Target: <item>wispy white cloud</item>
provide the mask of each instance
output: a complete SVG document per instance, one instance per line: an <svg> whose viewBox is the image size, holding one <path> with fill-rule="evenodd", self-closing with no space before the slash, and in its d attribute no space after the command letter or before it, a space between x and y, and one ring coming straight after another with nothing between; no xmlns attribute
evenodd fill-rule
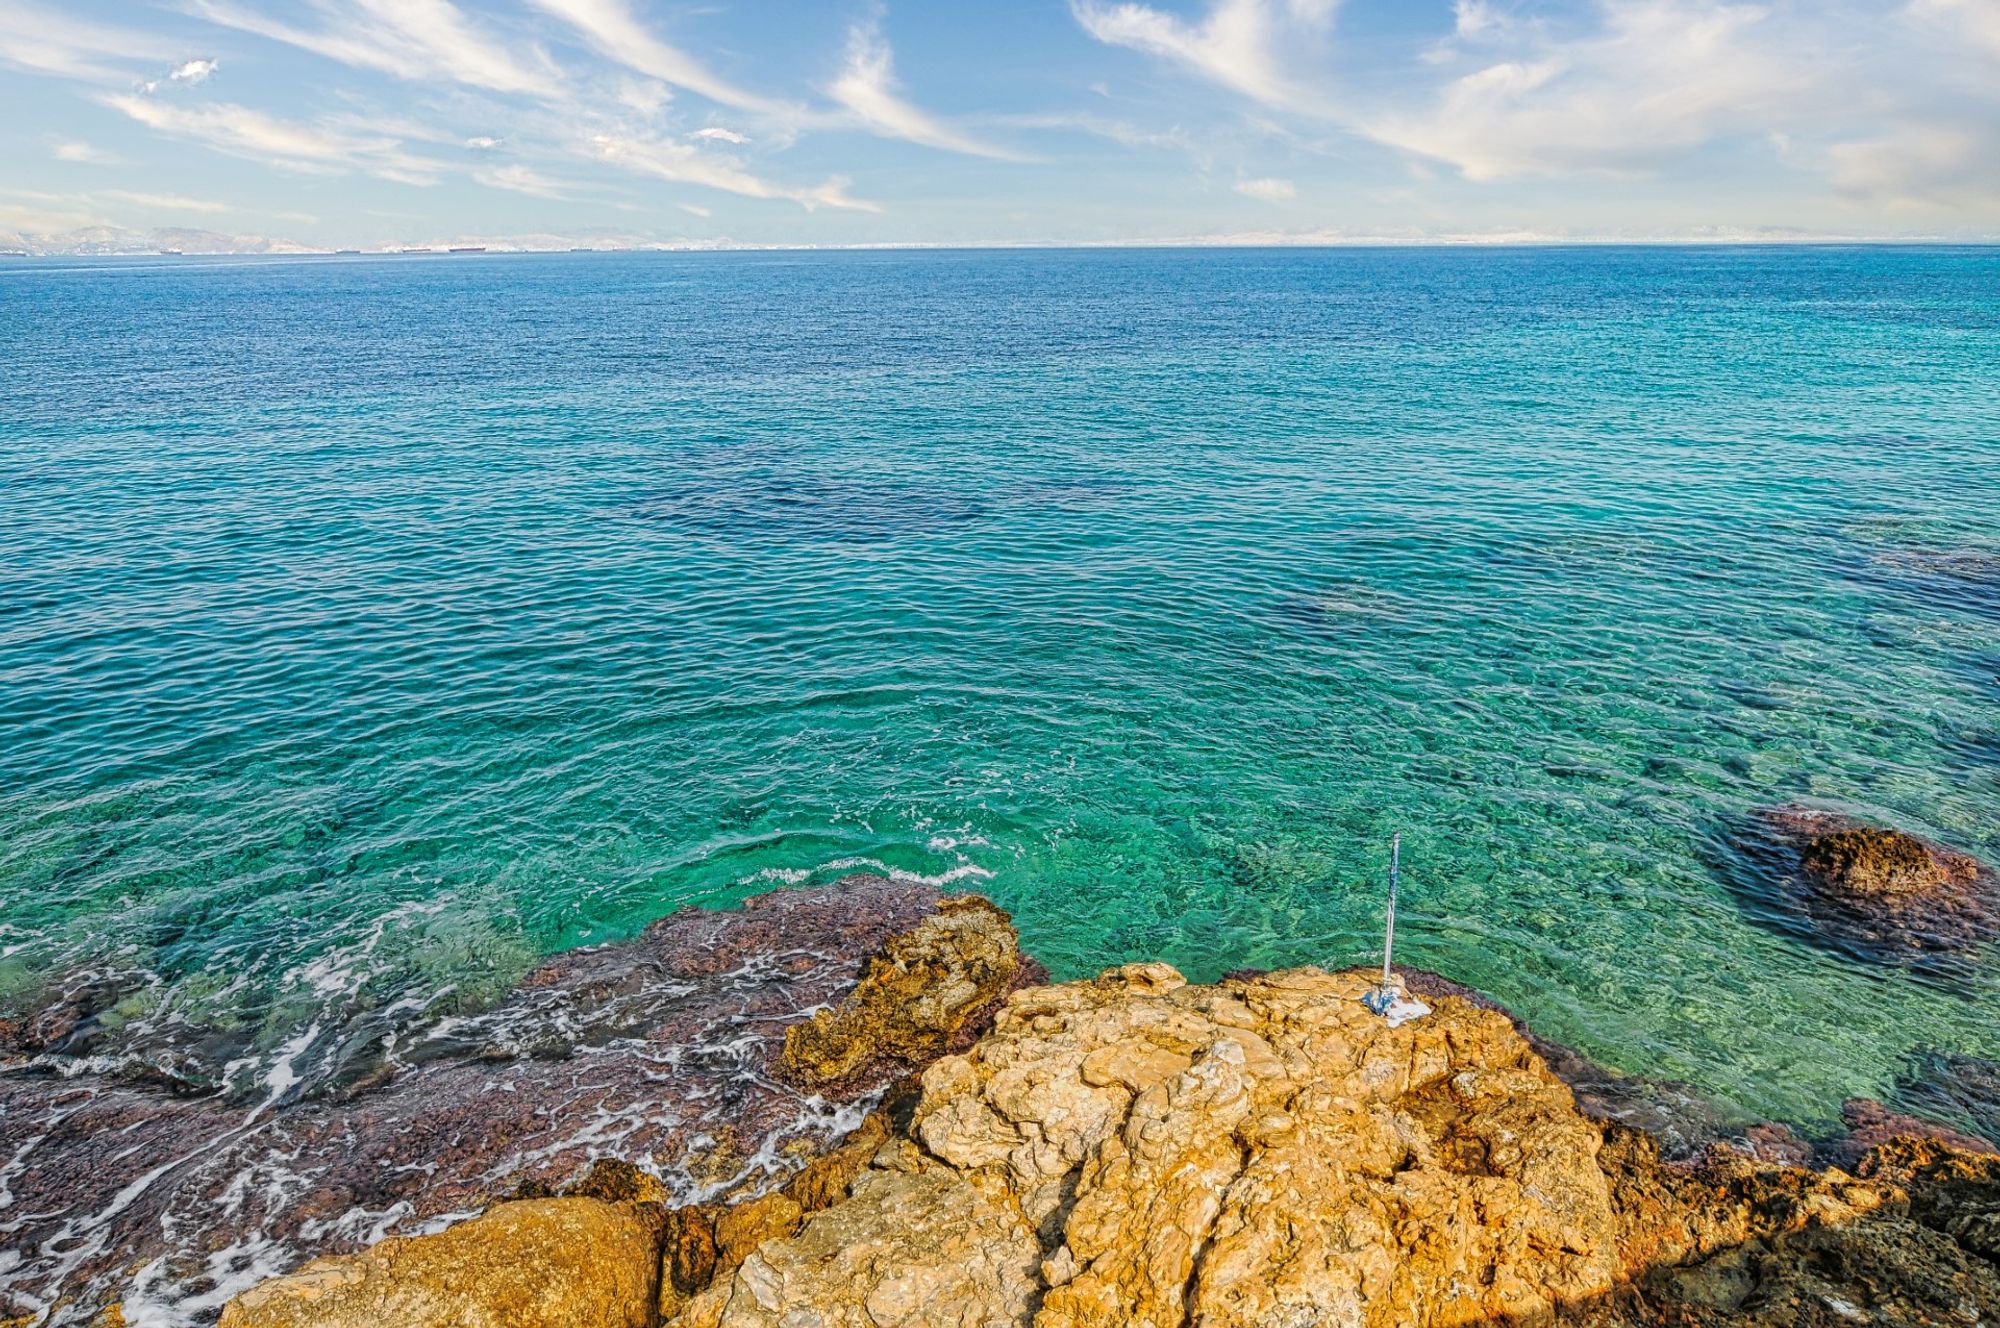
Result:
<svg viewBox="0 0 2000 1328"><path fill-rule="evenodd" d="M751 141L748 136L733 130L721 127L710 126L692 131L686 136L691 139L712 142L721 142L736 145L746 145Z"/></svg>
<svg viewBox="0 0 2000 1328"><path fill-rule="evenodd" d="M104 190L100 196L115 201L158 210L213 214L230 212L237 210L227 203L181 195L122 190Z"/></svg>
<svg viewBox="0 0 2000 1328"><path fill-rule="evenodd" d="M847 181L836 176L820 186L802 189L779 186L750 173L737 159L671 140L604 134L593 135L588 144L589 152L599 160L641 174L677 183L695 184L752 198L789 199L812 209L820 206L874 212L881 210L878 204L852 198L846 193Z"/></svg>
<svg viewBox="0 0 2000 1328"><path fill-rule="evenodd" d="M1913 0L1906 12L1912 18L1963 38L1988 55L2000 60L2000 4L1992 0Z"/></svg>
<svg viewBox="0 0 2000 1328"><path fill-rule="evenodd" d="M1729 133L1772 133L1806 111L1802 96L1828 63L1798 46L1798 34L1774 30L1765 7L1718 0L1603 0L1601 29L1577 38L1553 39L1541 30L1519 34L1486 18L1465 22L1481 8L1460 6L1460 33L1515 36L1497 53L1482 45L1466 53L1478 67L1451 80L1427 108L1369 112L1353 127L1382 142L1453 165L1473 181L1532 174L1614 173L1650 169Z"/></svg>
<svg viewBox="0 0 2000 1328"><path fill-rule="evenodd" d="M679 209L691 215L705 219L712 215L711 209L695 204L683 202L677 205Z"/></svg>
<svg viewBox="0 0 2000 1328"><path fill-rule="evenodd" d="M155 65L173 56L172 46L157 37L80 19L62 11L47 9L18 0L0 0L0 65L96 83L118 83L131 76L121 65L139 62Z"/></svg>
<svg viewBox="0 0 2000 1328"><path fill-rule="evenodd" d="M190 0L191 10L208 21L304 49L336 62L373 69L413 80L440 78L491 91L551 98L561 95L561 79L547 56L537 48L519 54L482 31L449 0L351 0L347 4L318 0L326 26L307 28L269 18L260 11L225 0Z"/></svg>
<svg viewBox="0 0 2000 1328"><path fill-rule="evenodd" d="M116 158L84 140L66 140L57 143L51 151L56 160L82 164L107 165L115 163Z"/></svg>
<svg viewBox="0 0 2000 1328"><path fill-rule="evenodd" d="M403 183L434 184L440 165L409 153L394 135L357 133L350 130L281 119L255 109L227 103L185 105L135 94L110 94L101 98L103 103L155 131L204 144L217 151L295 170L326 172L358 170Z"/></svg>
<svg viewBox="0 0 2000 1328"><path fill-rule="evenodd" d="M700 61L649 32L623 0L530 0L536 7L570 24L599 54L630 69L726 106L774 114L787 114L797 109L743 89L707 69Z"/></svg>
<svg viewBox="0 0 2000 1328"><path fill-rule="evenodd" d="M1159 129L1146 128L1129 121L1087 112L1046 112L1006 115L993 118L995 123L1029 130L1060 130L1081 133L1133 148L1166 148L1195 152L1195 143L1191 136L1177 125Z"/></svg>
<svg viewBox="0 0 2000 1328"><path fill-rule="evenodd" d="M867 128L878 134L952 152L997 159L1018 160L1018 154L984 143L946 124L899 95L894 78L892 52L880 29L878 17L851 26L846 63L841 75L828 89L829 94Z"/></svg>
<svg viewBox="0 0 2000 1328"><path fill-rule="evenodd" d="M208 80L219 68L218 62L212 59L193 59L177 65L162 79L149 80L141 85L142 90L148 93L156 93L165 85L196 86Z"/></svg>
<svg viewBox="0 0 2000 1328"><path fill-rule="evenodd" d="M1301 35L1296 29L1319 30L1330 20L1335 5L1299 0L1280 6L1271 0L1217 0L1202 21L1194 23L1142 3L1107 4L1100 0L1071 0L1072 14L1085 31L1099 41L1161 57L1268 107L1307 111L1323 106L1323 95L1287 73L1279 53L1287 38Z"/></svg>
<svg viewBox="0 0 2000 1328"><path fill-rule="evenodd" d="M1985 210L2000 208L2000 145L1993 137L1958 123L1921 122L1896 125L1879 134L1833 145L1826 152L1829 177L1835 188L1855 203L1885 205L1899 211L1927 211L1939 208Z"/></svg>
<svg viewBox="0 0 2000 1328"><path fill-rule="evenodd" d="M30 190L0 189L0 227L31 235L73 231L107 225L106 221L86 199L77 196L56 194Z"/></svg>
<svg viewBox="0 0 2000 1328"><path fill-rule="evenodd" d="M1297 191L1295 183L1288 179L1266 177L1242 180L1233 185L1235 193L1257 200L1276 203L1296 199Z"/></svg>
<svg viewBox="0 0 2000 1328"><path fill-rule="evenodd" d="M475 169L470 176L474 181L488 187L542 198L558 200L566 198L574 186L566 182L548 177L523 164L512 163L498 166Z"/></svg>

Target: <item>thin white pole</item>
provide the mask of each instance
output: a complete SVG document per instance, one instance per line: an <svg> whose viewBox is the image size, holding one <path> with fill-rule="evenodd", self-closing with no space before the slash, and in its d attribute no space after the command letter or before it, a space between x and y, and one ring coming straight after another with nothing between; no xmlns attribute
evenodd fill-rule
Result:
<svg viewBox="0 0 2000 1328"><path fill-rule="evenodd" d="M1383 969L1383 986L1388 986L1392 980L1391 962L1392 957L1399 878L1400 832L1392 837L1392 854L1390 872Z"/></svg>

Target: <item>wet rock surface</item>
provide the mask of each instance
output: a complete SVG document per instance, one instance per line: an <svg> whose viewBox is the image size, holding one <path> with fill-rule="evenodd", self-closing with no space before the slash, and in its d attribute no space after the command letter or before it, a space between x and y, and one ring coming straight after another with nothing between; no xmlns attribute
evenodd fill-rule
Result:
<svg viewBox="0 0 2000 1328"><path fill-rule="evenodd" d="M793 1080L811 1087L852 1093L880 1087L899 1075L919 1069L948 1050L965 1050L988 1026L1007 992L1048 981L1045 969L1021 954L1010 916L981 896L963 896L945 900L915 928L893 938L869 961L857 986L838 1005L786 1030L781 1064Z"/></svg>
<svg viewBox="0 0 2000 1328"><path fill-rule="evenodd" d="M1757 812L1741 837L1740 858L1732 873L1740 893L1759 910L1759 917L1806 939L1869 962L1906 965L1948 974L1964 971L1967 958L2000 935L2000 876L1971 856L1903 832L1872 825L1841 814L1799 805L1786 805Z"/></svg>
<svg viewBox="0 0 2000 1328"><path fill-rule="evenodd" d="M512 1194L559 1190L601 1156L624 1158L661 1177L677 1202L783 1176L857 1123L863 1111L829 1091L803 1091L777 1073L784 1029L852 988L863 959L937 908L937 892L877 877L857 877L833 886L760 895L734 911L685 910L658 921L632 942L568 952L543 963L498 1009L433 1025L411 1050L409 1068L342 1101L277 1102L265 1109L87 1073L67 1078L16 1060L0 1079L0 1241L18 1257L0 1264L0 1317L56 1305L50 1324L87 1324L103 1305L122 1300L165 1321L209 1322L232 1292L316 1253L358 1250L392 1233L424 1231ZM46 1045L87 1025L89 1001L76 1001L43 1019L32 1033Z"/></svg>

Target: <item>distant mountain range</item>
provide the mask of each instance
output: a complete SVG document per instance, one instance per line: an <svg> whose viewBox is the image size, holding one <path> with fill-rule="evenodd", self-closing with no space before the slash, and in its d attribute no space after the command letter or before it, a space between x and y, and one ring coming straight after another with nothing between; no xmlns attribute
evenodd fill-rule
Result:
<svg viewBox="0 0 2000 1328"><path fill-rule="evenodd" d="M506 237L466 236L401 238L364 244L308 245L285 239L185 228L135 229L105 225L51 234L0 228L0 253L23 252L37 256L105 256L142 255L171 252L189 255L303 255L361 248L375 253L425 249L441 253L453 249L498 252L562 251L576 249L724 249L740 247L732 241L664 242L649 237L595 234L534 234Z"/></svg>
<svg viewBox="0 0 2000 1328"><path fill-rule="evenodd" d="M257 235L237 235L192 228L165 228L143 231L111 226L96 226L55 234L0 230L0 251L13 251L39 255L119 255L154 253L168 249L190 254L299 254L315 252L314 247Z"/></svg>

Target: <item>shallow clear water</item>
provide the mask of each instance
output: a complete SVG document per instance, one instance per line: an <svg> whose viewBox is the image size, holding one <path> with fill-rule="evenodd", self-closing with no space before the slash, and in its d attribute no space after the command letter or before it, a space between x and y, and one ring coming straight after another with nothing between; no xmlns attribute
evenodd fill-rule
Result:
<svg viewBox="0 0 2000 1328"><path fill-rule="evenodd" d="M229 1031L279 1077L314 1073L298 1031L408 998L411 1016L486 1003L543 952L627 934L667 910L875 864L985 890L1016 911L1031 949L1063 977L1141 956L1191 972L1369 957L1389 833L1406 837L1401 956L1489 989L1546 1031L1619 1066L1689 1078L1740 1109L1823 1126L1844 1094L1881 1092L1916 1048L2000 1054L2000 983L1988 969L1955 985L1857 965L1765 924L1726 880L1733 828L1755 806L1804 798L2000 855L2000 250L1599 250L616 255L305 261L40 262L0 264L0 1006L84 959L152 973L113 1017Z"/></svg>

